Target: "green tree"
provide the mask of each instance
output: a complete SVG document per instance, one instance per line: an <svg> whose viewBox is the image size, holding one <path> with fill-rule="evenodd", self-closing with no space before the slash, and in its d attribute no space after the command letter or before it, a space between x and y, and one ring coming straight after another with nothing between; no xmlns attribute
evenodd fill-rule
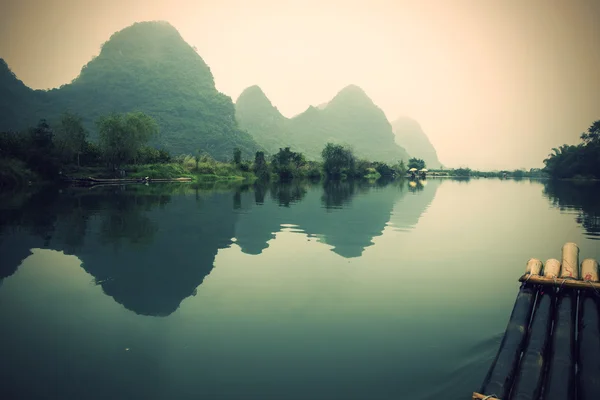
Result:
<svg viewBox="0 0 600 400"><path fill-rule="evenodd" d="M53 137L54 133L45 119L41 119L36 127L29 130L29 137L33 148L43 150L50 150L53 146Z"/></svg>
<svg viewBox="0 0 600 400"><path fill-rule="evenodd" d="M375 162L374 165L375 170L382 176L380 177L390 178L394 176L395 175L395 171L388 164L381 162Z"/></svg>
<svg viewBox="0 0 600 400"><path fill-rule="evenodd" d="M291 151L290 146L282 149L280 148L278 154L273 155L272 162L273 171L279 175L280 180L289 180L299 175L298 168L306 163L306 162L302 154Z"/></svg>
<svg viewBox="0 0 600 400"><path fill-rule="evenodd" d="M195 166L195 170L198 171L200 159L201 159L200 150L197 150L194 156Z"/></svg>
<svg viewBox="0 0 600 400"><path fill-rule="evenodd" d="M158 127L153 118L141 112L133 112L125 114L112 114L100 118L97 122L99 133L99 141L105 160L116 167L133 160L135 163L135 158L142 146L158 133Z"/></svg>
<svg viewBox="0 0 600 400"><path fill-rule="evenodd" d="M60 168L60 163L56 155L53 139L53 131L48 124L45 119L41 119L35 128L29 129L28 134L24 143L26 147L24 148L23 159L30 168L42 176L48 178L52 178L57 175Z"/></svg>
<svg viewBox="0 0 600 400"><path fill-rule="evenodd" d="M356 161L353 152L349 149L347 149L340 145L336 145L328 142L322 151L323 165L324 172L328 178L338 179L344 176L353 176L355 171L355 165Z"/></svg>
<svg viewBox="0 0 600 400"><path fill-rule="evenodd" d="M264 152L261 151L257 151L255 155L254 165L253 168L254 172L259 179L263 179L267 178L269 174L268 169L267 163L265 157Z"/></svg>
<svg viewBox="0 0 600 400"><path fill-rule="evenodd" d="M241 164L242 158L242 153L241 149L236 147L233 152L233 161L236 166L238 166Z"/></svg>
<svg viewBox="0 0 600 400"><path fill-rule="evenodd" d="M599 121L595 121L588 129L587 132L583 133L581 136L581 138L585 145L596 144L600 144L600 120L597 120Z"/></svg>
<svg viewBox="0 0 600 400"><path fill-rule="evenodd" d="M68 111L61 115L53 140L59 153L65 160L72 161L75 155L77 158L77 165L80 166L80 157L86 147L86 143L87 133L83 126L83 122L81 117Z"/></svg>
<svg viewBox="0 0 600 400"><path fill-rule="evenodd" d="M406 173L407 172L407 168L403 160L402 159L399 163L394 166L394 169L397 175L402 176L404 176Z"/></svg>
<svg viewBox="0 0 600 400"><path fill-rule="evenodd" d="M544 161L545 166L543 172L547 173L552 177L556 178L591 177L600 178L600 120L593 123L584 134L580 136L582 143L575 145L563 145L557 148L553 148L552 151Z"/></svg>
<svg viewBox="0 0 600 400"><path fill-rule="evenodd" d="M518 170L514 170L512 173L513 178L520 179L522 179L525 175L525 171L520 169L516 169Z"/></svg>
<svg viewBox="0 0 600 400"><path fill-rule="evenodd" d="M421 159L415 158L411 158L408 162L408 169L415 168L418 170L420 170L426 167L425 161Z"/></svg>
<svg viewBox="0 0 600 400"><path fill-rule="evenodd" d="M307 163L305 156L302 153L298 152L292 152L291 161L296 169L299 169L306 165Z"/></svg>
<svg viewBox="0 0 600 400"><path fill-rule="evenodd" d="M469 177L471 174L471 170L470 168L466 168L460 167L462 168L455 169L454 172L454 176L461 177Z"/></svg>

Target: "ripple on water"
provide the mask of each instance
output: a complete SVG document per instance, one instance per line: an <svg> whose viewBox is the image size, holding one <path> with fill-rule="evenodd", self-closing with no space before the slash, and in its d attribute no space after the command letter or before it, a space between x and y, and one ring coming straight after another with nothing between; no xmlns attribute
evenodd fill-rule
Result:
<svg viewBox="0 0 600 400"><path fill-rule="evenodd" d="M442 373L439 381L429 389L425 389L412 398L419 400L425 400L441 398L452 400L456 400L470 398L472 393L478 390L497 352L498 347L503 336L504 332L498 334L480 341L469 347L456 352L456 357L452 368Z"/></svg>

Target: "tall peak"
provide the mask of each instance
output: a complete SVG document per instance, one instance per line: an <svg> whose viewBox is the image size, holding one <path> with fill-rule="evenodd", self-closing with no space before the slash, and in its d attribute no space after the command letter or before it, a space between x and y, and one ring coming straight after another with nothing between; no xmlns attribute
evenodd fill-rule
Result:
<svg viewBox="0 0 600 400"><path fill-rule="evenodd" d="M345 103L343 104L351 103L365 105L369 104L374 105L373 101L369 97L363 89L356 85L352 84L345 87L337 93L335 97L328 103L327 108L335 105L338 103Z"/></svg>
<svg viewBox="0 0 600 400"><path fill-rule="evenodd" d="M236 103L242 101L250 100L255 101L259 99L264 99L270 102L270 101L262 89L257 85L253 85L243 90L236 101Z"/></svg>

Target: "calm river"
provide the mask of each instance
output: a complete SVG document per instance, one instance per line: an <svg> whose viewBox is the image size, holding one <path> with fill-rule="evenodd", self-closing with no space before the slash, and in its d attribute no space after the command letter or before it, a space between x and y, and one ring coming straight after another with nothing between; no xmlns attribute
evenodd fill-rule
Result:
<svg viewBox="0 0 600 400"><path fill-rule="evenodd" d="M559 259L562 243L572 240L580 245L581 258L600 258L600 185L523 180L473 179L469 181L435 180L419 183L310 185L303 184L196 189L186 185L170 185L53 189L35 194L0 195L0 399L257 399L344 399L469 399L471 391L478 390L499 345L519 287L517 280L530 257Z"/></svg>

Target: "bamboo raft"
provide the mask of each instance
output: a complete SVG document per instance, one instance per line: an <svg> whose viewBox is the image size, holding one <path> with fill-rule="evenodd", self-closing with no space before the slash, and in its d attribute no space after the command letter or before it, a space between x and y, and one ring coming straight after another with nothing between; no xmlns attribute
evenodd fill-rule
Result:
<svg viewBox="0 0 600 400"><path fill-rule="evenodd" d="M531 259L527 262L526 273L518 279L522 283L506 330L499 349L480 390L472 395L472 400L540 400L600 400L600 286L597 260L585 259L579 265L579 249L575 243L566 243L562 249L562 261L550 258L544 265L539 259Z"/></svg>

